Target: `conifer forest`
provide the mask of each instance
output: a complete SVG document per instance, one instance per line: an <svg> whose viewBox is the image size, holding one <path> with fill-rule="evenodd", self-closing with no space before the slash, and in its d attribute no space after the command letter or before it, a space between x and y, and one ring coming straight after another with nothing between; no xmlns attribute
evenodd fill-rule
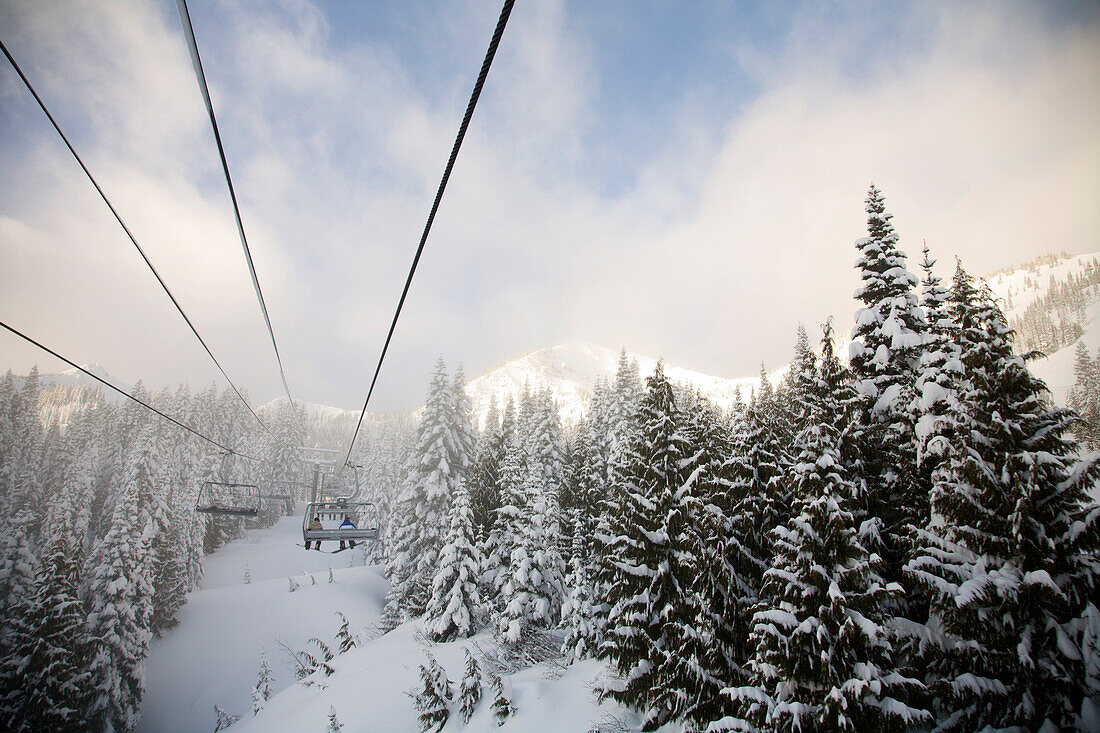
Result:
<svg viewBox="0 0 1100 733"><path fill-rule="evenodd" d="M419 416L373 417L354 453L364 493L383 517L381 536L365 550L389 583L377 634L420 623L425 660L409 701L423 731L460 730L480 711L503 727L523 706L509 679L515 671L547 662L561 669L593 659L605 669L592 692L601 704L632 712L642 731L864 731L1095 730L1100 723L1100 453L1100 361L1079 345L1070 409L1058 407L1030 368L1033 351L1074 342L1069 313L1097 280L1060 284L1012 324L991 289L956 263L949 278L939 275L927 246L919 263L906 258L882 193L872 185L866 199L867 236L857 241L857 310L797 331L790 368L724 409L657 367L647 375L623 352L613 378L597 380L582 420L564 424L551 391L533 386L492 405L481 426L474 420L464 374L438 362ZM37 371L0 381L0 728L14 731L131 731L139 724L150 644L172 630L212 551L300 510L309 495L296 453L303 444L339 449L347 425L282 404L263 414L272 430L264 432L230 392L135 388L134 396L238 451L228 456L138 405L113 401L94 388L41 384ZM273 496L252 519L196 513L199 488L207 480L258 484ZM303 680L328 679L358 644L343 617L339 646L297 658ZM473 637L460 683L452 682L430 649ZM269 703L272 672L265 657L253 694L255 716ZM323 724L340 731L344 714L334 706ZM234 726L239 716L218 708L218 728Z"/></svg>

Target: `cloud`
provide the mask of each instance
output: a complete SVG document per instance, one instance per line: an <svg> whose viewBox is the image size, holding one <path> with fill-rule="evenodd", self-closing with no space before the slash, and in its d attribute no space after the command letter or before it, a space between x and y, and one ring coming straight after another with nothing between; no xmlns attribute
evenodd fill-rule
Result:
<svg viewBox="0 0 1100 733"><path fill-rule="evenodd" d="M891 4L824 10L812 3L786 18L778 43L740 39L706 81L685 77L658 129L642 110L631 133L650 140L625 167L615 132L600 115L601 97L618 80L601 71L599 37L588 30L583 9L556 2L517 5L417 273L376 397L378 409L405 409L420 399L436 355L464 362L469 376L529 349L582 339L664 356L673 363L726 377L750 374L788 360L798 321L813 326L832 313L842 334L850 322L856 277L852 241L864 233L863 197L871 180L884 189L905 249L916 256L923 238L943 261L957 253L977 273L1057 249L1094 249L1100 165L1097 23L1035 17L1034 6L997 3L957 7ZM451 23L426 33L412 52L380 18L360 38L304 0L274 4L229 4L198 8L193 16L256 264L296 397L354 407L363 397L496 15L479 2L448 7ZM280 393L278 378L240 250L217 160L175 16L155 6L83 5L8 5L0 19L14 33L11 46L231 374L261 402ZM0 113L15 132L0 152L22 185L0 192L0 313L82 361L99 361L128 381L204 383L216 374L21 88L3 78ZM752 79L752 95L720 106L697 87L730 76ZM41 357L4 342L11 366L22 370Z"/></svg>

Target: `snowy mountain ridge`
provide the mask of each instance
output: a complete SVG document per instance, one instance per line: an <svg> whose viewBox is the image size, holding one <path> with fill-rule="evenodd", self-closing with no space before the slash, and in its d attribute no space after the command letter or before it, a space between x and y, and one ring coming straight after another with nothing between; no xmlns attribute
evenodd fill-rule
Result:
<svg viewBox="0 0 1100 733"><path fill-rule="evenodd" d="M535 350L523 355L471 380L467 386L475 424L482 426L492 400L502 409L509 396L518 399L526 383L532 391L549 388L558 405L563 422L574 425L585 415L597 378L613 380L621 352L584 341ZM760 377L726 378L709 375L665 363L665 373L673 383L685 384L697 389L722 408L733 405L738 389L746 403L760 384ZM642 380L655 370L657 358L627 352L628 359L637 361ZM786 374L789 365L785 365L768 374L772 383Z"/></svg>

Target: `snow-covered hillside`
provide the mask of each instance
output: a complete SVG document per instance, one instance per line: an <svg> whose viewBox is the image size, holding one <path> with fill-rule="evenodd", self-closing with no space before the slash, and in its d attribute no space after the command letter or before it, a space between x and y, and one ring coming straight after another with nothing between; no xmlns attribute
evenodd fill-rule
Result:
<svg viewBox="0 0 1100 733"><path fill-rule="evenodd" d="M331 641L341 621L335 612L341 611L355 628L371 626L377 619L388 585L378 567L363 566L363 555L358 549L337 554L304 550L301 544L301 515L282 518L272 529L250 531L246 539L228 544L206 558L204 579L199 590L193 591L178 615L179 625L152 643L147 668L147 687L139 730L151 733L193 732L209 733L215 726L214 704L234 714L251 714L251 689L256 681L262 651L275 675L273 690L280 690L296 682L280 641L295 649L303 649L312 635ZM300 730L324 730L321 724ZM291 577L298 588L291 592Z"/></svg>
<svg viewBox="0 0 1100 733"><path fill-rule="evenodd" d="M332 642L340 622L336 610L348 616L352 631L371 638L388 585L379 566L364 566L359 549L334 555L303 550L299 517L286 517L270 530L256 530L207 557L202 589L192 592L179 615L180 624L152 645L148 662L147 687L139 731L163 733L210 733L216 724L214 705L243 718L229 730L242 733L321 733L327 729L330 710L334 709L345 731L419 731L412 701L405 693L419 681L418 671L429 648L418 622L410 622L333 660L333 676L316 673L307 684L296 682L288 655L278 642L303 650L314 635L336 648ZM465 728L457 714L444 731L519 732L586 731L615 717L637 726L636 716L612 703L597 705L591 687L606 667L589 659L565 669L540 664L505 676L517 713L499 729L489 710L491 691ZM463 676L464 648L488 650L495 646L488 632L451 644L430 644L430 650L457 685ZM272 689L275 693L258 716L252 716L251 689L256 680L263 651L275 677ZM291 593L290 578L298 585Z"/></svg>
<svg viewBox="0 0 1100 733"><path fill-rule="evenodd" d="M1051 256L1045 260L987 276L985 280L1000 301L1010 322L1022 315L1031 304L1048 294L1052 278L1056 281L1064 281L1083 272L1085 268L1100 260L1100 252L1064 257ZM1074 383L1074 353L1077 346L1075 342L1030 363L1031 371L1046 382L1055 403L1067 405L1069 391ZM1100 301L1088 304L1081 327L1085 330L1081 338L1091 354L1095 354L1100 346Z"/></svg>
<svg viewBox="0 0 1100 733"><path fill-rule="evenodd" d="M358 418L359 411L326 405L295 400L296 406L311 418L318 418L327 420L344 418L353 419ZM281 396L259 406L258 411L273 414L277 412L279 408L287 402L287 397Z"/></svg>
<svg viewBox="0 0 1100 733"><path fill-rule="evenodd" d="M493 396L502 407L508 396L518 397L526 383L533 390L549 387L558 404L564 423L575 423L584 416L597 378L613 379L621 352L594 344L579 342L542 349L524 355L470 381L467 388L473 408L476 425L482 425ZM759 377L725 378L708 375L665 363L665 372L671 381L692 386L709 396L718 406L727 407L733 404L738 387L745 401L759 385ZM657 358L627 352L628 358L637 361L643 379L654 371ZM786 373L787 365L768 375L773 381Z"/></svg>

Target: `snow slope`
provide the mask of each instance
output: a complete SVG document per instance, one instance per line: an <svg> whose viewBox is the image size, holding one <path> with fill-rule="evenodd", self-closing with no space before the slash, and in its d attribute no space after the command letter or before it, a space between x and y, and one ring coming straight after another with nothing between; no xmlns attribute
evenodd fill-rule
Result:
<svg viewBox="0 0 1100 733"><path fill-rule="evenodd" d="M276 644L279 639L295 649L303 649L311 635L330 643L340 622L335 612L341 610L350 620L352 629L369 627L376 623L388 585L377 566L364 566L360 549L336 554L308 551L296 544L301 542L301 515L283 518L274 528L249 532L248 538L227 545L206 558L205 576L200 589L192 592L179 614L179 625L152 644L147 666L147 687L139 731L163 733L213 731L216 718L213 704L236 714L251 714L250 690L256 679L262 650L275 676L275 691L295 683L285 652ZM290 593L288 577L293 577L299 588ZM252 584L243 583L246 568L251 572ZM327 582L331 565L334 583Z"/></svg>
<svg viewBox="0 0 1100 733"><path fill-rule="evenodd" d="M405 693L419 682L419 668L429 650L445 668L457 691L464 669L464 648L493 647L489 633L447 644L431 644L424 638L419 621L411 622L333 659L331 678L317 672L306 684L296 682L286 655L275 642L280 639L295 649L305 648L309 637L317 636L331 645L339 623L334 611L341 611L350 618L352 630L371 629L377 621L387 585L378 566L364 566L358 550L334 555L304 550L295 543L300 542L300 516L283 518L273 529L250 531L246 539L229 544L208 557L202 588L192 593L179 615L179 625L152 645L148 662L147 686L139 732L212 732L216 720L213 705L243 717L230 730L241 733L322 733L327 730L329 709L335 709L346 733L419 730L412 701ZM490 691L467 726L456 713L444 731L525 732L587 731L599 724L619 720L638 728L637 716L612 703L597 704L591 688L606 668L600 663L590 660L563 669L554 665L538 665L505 676L517 713L500 729L490 715ZM256 679L262 650L275 676L274 694L258 717L252 717L250 691ZM294 577L300 587L290 593L287 577ZM246 568L251 572L252 584L242 583ZM328 583L328 566L333 566L334 583Z"/></svg>
<svg viewBox="0 0 1100 733"><path fill-rule="evenodd" d="M1022 266L1010 272L1003 272L984 278L986 282L1000 300L1009 321L1023 314L1027 307L1038 298L1046 295L1052 276L1059 281L1063 281L1100 257L1100 252L1067 257L1061 260L1032 267ZM1067 405L1069 391L1075 382L1074 365L1077 341L1029 364L1031 371L1046 383L1055 402L1060 405ZM1085 322L1081 324L1085 331L1081 338L1092 354L1096 354L1100 344L1100 301L1089 305L1086 310Z"/></svg>

